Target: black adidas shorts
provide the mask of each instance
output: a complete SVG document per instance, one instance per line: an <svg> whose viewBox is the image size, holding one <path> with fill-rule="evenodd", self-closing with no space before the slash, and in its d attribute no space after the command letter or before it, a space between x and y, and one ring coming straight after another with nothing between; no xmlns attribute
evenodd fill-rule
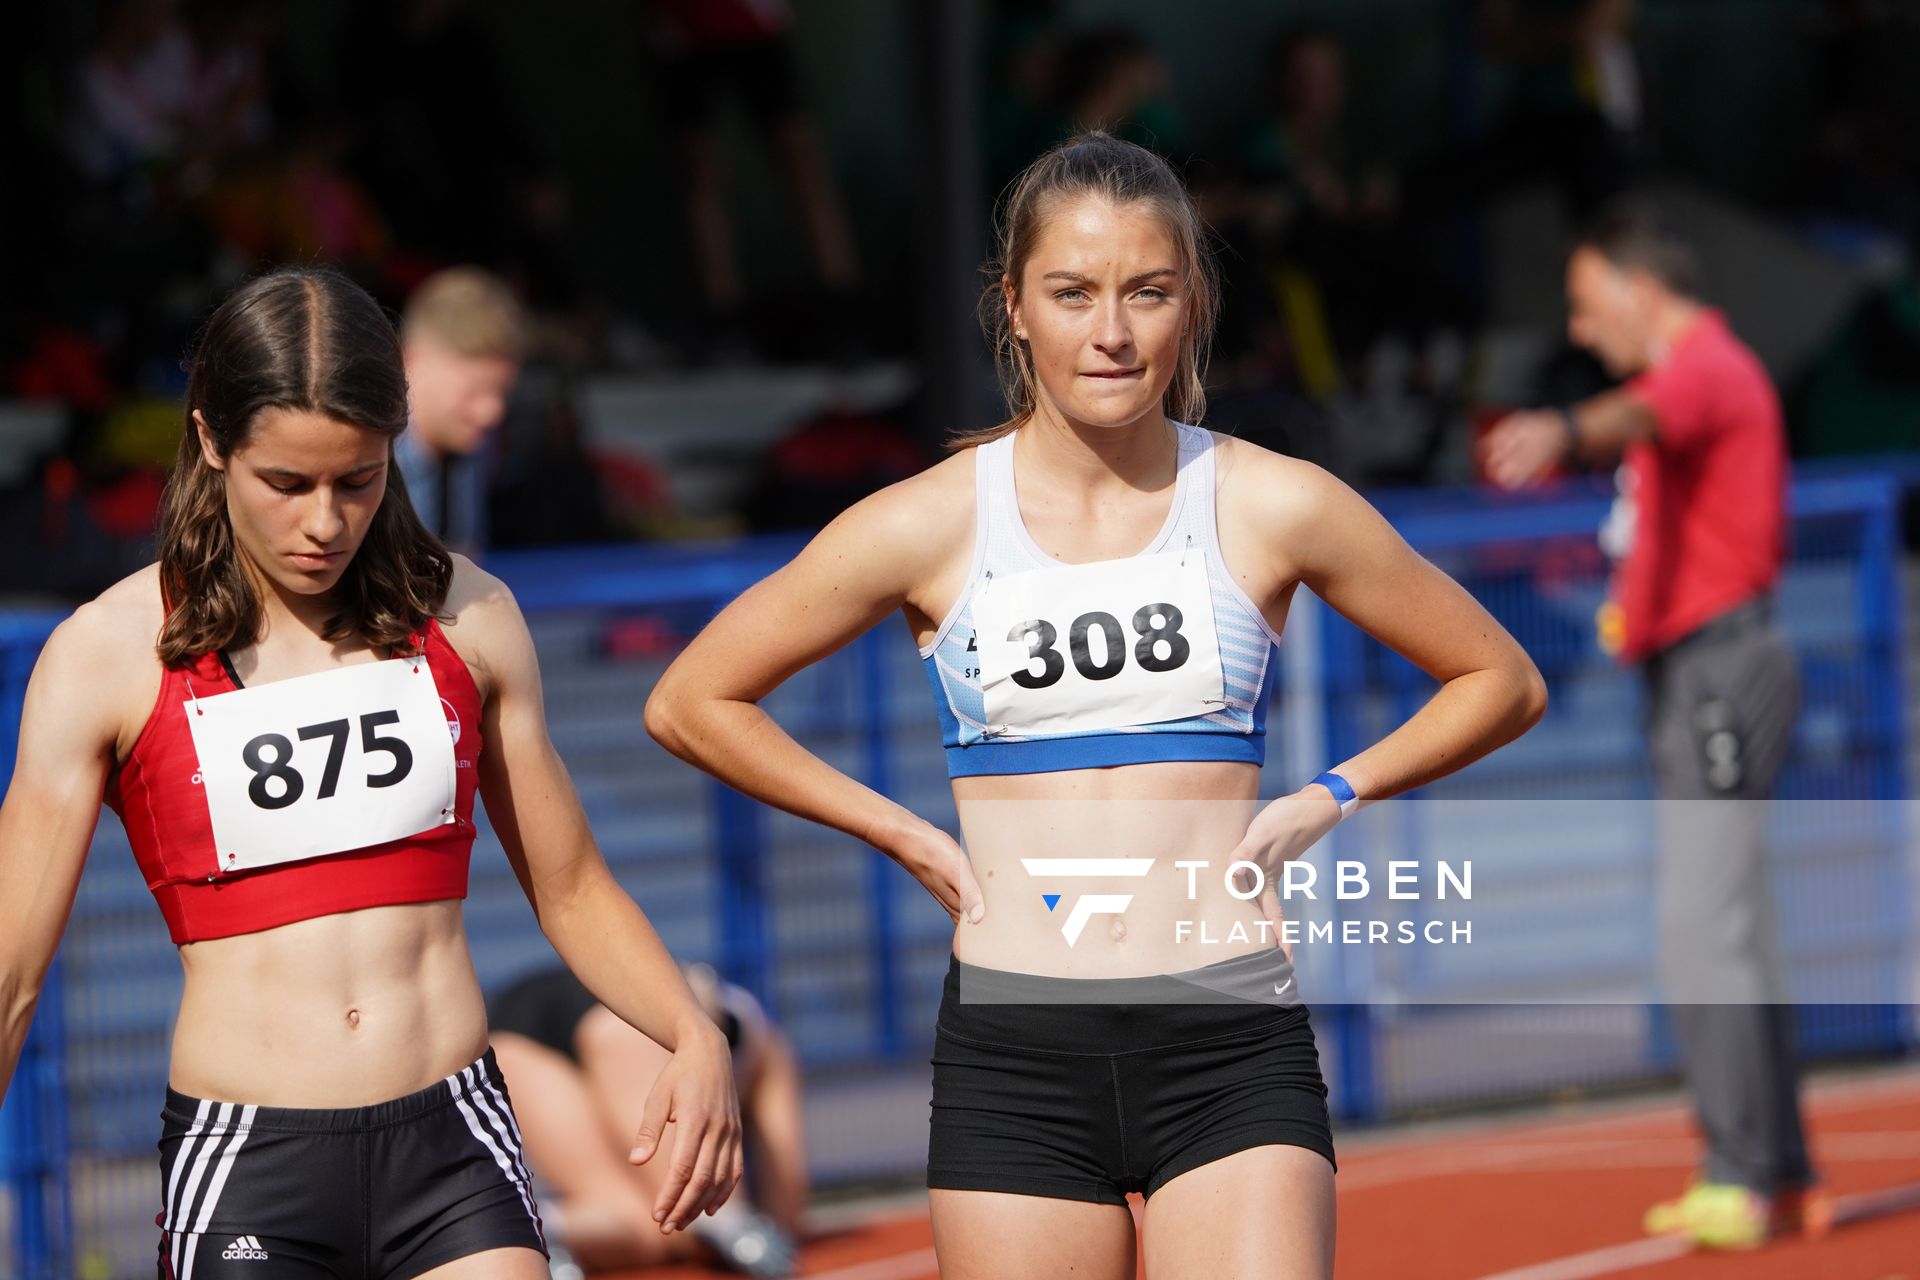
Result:
<svg viewBox="0 0 1920 1280"><path fill-rule="evenodd" d="M1004 1192L1122 1205L1130 1191L1150 1196L1178 1175L1243 1150L1275 1144L1303 1147L1335 1161L1325 1089L1309 1015L1291 985L1292 969L1278 948L1180 974L1138 979L1055 979L951 963L937 1024L928 1169L929 1188Z"/></svg>
<svg viewBox="0 0 1920 1280"><path fill-rule="evenodd" d="M515 1245L545 1252L544 1237L506 1086L490 1049L480 1060L436 1085L399 1099L352 1109L289 1109L204 1101L168 1089L159 1146L164 1195L158 1270L161 1280L243 1276L247 1280L403 1280L467 1255Z"/></svg>

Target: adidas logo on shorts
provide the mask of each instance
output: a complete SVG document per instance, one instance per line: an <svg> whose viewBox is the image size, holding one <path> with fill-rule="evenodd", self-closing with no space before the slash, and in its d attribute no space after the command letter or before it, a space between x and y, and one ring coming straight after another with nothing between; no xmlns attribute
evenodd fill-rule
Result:
<svg viewBox="0 0 1920 1280"><path fill-rule="evenodd" d="M260 1244L256 1237L248 1235L236 1238L221 1254L222 1260L246 1260L263 1261L268 1260L269 1254Z"/></svg>

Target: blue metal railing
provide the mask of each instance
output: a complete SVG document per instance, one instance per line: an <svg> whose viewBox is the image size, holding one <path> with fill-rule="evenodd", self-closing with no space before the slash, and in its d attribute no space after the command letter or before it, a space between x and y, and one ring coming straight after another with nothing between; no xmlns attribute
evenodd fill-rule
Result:
<svg viewBox="0 0 1920 1280"><path fill-rule="evenodd" d="M760 995L789 1031L811 1071L923 1065L951 929L943 912L896 866L851 840L770 811L688 770L647 740L639 720L645 695L678 646L727 601L792 556L800 541L783 537L710 546L604 548L502 555L490 566L511 584L533 628L546 679L549 720L609 860L681 957L707 960ZM64 948L0 1125L0 1222L11 1223L12 1275L116 1273L150 1265L152 1204L127 1201L128 1187L144 1188L178 970L116 824L103 822ZM1434 796L1641 797L1650 791L1636 725L1639 681L1595 652L1588 622L1606 573L1592 540L1606 501L1592 486L1500 501L1469 493L1392 494L1378 501L1411 543L1469 586L1533 653L1554 688L1555 709L1527 741L1429 789ZM1793 486L1794 554L1781 590L1782 619L1802 658L1808 703L1784 790L1803 797L1904 797L1906 748L1897 478L1885 474L1808 476ZM1445 1007L1402 1012L1351 1002L1318 1010L1336 1105L1348 1120L1390 1116L1423 1106L1647 1077L1668 1067L1660 1037L1643 1029L1644 1011L1504 1010L1491 1034L1620 1036L1613 1058L1517 1064L1486 1052L1487 1014ZM790 681L767 701L778 721L815 752L935 822L952 822L951 799L919 659L904 634L884 627ZM1308 623L1304 600L1278 697L1298 724L1269 738L1269 781L1282 789L1363 747L1415 708L1432 683L1324 608ZM494 984L550 956L497 849L478 847L466 917L483 983ZM1899 1049L1913 1042L1905 1011L1865 1005L1807 1018L1802 1041L1819 1053ZM0 616L0 746L11 747L28 670L53 618Z"/></svg>
<svg viewBox="0 0 1920 1280"><path fill-rule="evenodd" d="M24 1280L52 1280L72 1274L64 1049L66 1039L61 965L56 960L44 985L34 1021L0 1112L0 1189L4 1189L11 1229L12 1266L3 1273ZM32 663L58 619L47 615L0 616L0 791L10 782L16 756L18 729Z"/></svg>

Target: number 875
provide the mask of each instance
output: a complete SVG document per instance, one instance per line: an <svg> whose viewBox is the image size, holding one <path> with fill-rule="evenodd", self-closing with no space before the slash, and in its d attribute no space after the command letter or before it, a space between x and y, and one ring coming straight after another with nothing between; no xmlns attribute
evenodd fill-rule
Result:
<svg viewBox="0 0 1920 1280"><path fill-rule="evenodd" d="M243 760L255 775L247 787L250 800L260 809L277 810L296 803L304 792L305 778L290 764L294 745L283 735L269 732L253 737L242 750ZM401 720L396 709L366 713L360 716L362 755L385 751L395 762L386 772L367 776L366 786L380 789L397 784L410 774L413 761L411 749L402 738L377 733L381 727ZM346 718L302 727L296 731L299 740L331 739L316 798L331 798L337 789L350 727ZM270 792L268 782L278 778L284 787L277 797ZM270 748L274 758L265 758Z"/></svg>

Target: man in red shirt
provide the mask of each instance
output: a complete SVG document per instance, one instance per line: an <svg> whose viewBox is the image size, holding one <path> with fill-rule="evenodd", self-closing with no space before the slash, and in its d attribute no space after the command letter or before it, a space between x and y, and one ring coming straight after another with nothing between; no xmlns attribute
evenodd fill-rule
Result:
<svg viewBox="0 0 1920 1280"><path fill-rule="evenodd" d="M1660 803L1658 875L1660 972L1707 1151L1701 1176L1684 1196L1648 1212L1649 1231L1686 1231L1704 1245L1753 1246L1775 1231L1824 1228L1829 1212L1824 1197L1806 1194L1813 1181L1800 1120L1790 1011L1766 869L1765 804L1785 759L1798 703L1797 664L1770 622L1771 593L1784 556L1786 452L1779 400L1758 358L1698 296L1692 252L1649 211L1622 207L1603 216L1574 249L1567 270L1570 339L1595 355L1624 385L1567 408L1514 413L1488 432L1483 458L1490 479L1508 489L1539 482L1565 461L1620 462L1618 498L1600 538L1617 565L1599 626L1602 647L1644 667L1650 699L1650 745Z"/></svg>

